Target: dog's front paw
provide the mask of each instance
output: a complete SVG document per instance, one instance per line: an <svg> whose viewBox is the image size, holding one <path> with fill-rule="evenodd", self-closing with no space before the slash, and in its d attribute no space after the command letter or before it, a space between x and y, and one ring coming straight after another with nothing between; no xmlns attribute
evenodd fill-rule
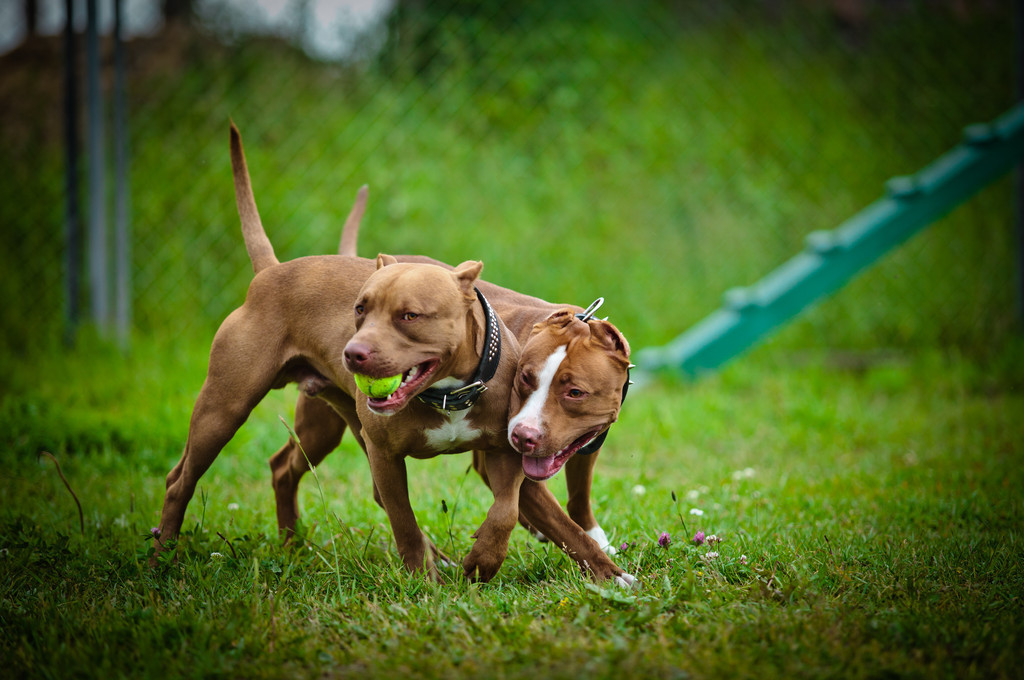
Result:
<svg viewBox="0 0 1024 680"><path fill-rule="evenodd" d="M488 582L496 575L504 560L505 555L502 551L489 550L481 547L479 540L473 547L469 554L465 557L462 564L464 575L470 582Z"/></svg>
<svg viewBox="0 0 1024 680"><path fill-rule="evenodd" d="M614 580L617 585L626 589L639 588L639 580L627 573L624 572L614 577Z"/></svg>
<svg viewBox="0 0 1024 680"><path fill-rule="evenodd" d="M439 583L443 581L439 572L429 552L421 550L416 550L402 555L403 562L407 570L413 573L422 573L426 580Z"/></svg>
<svg viewBox="0 0 1024 680"><path fill-rule="evenodd" d="M611 556L617 554L617 549L613 546L611 544L603 528L598 525L585 532L597 542L599 546L607 555Z"/></svg>

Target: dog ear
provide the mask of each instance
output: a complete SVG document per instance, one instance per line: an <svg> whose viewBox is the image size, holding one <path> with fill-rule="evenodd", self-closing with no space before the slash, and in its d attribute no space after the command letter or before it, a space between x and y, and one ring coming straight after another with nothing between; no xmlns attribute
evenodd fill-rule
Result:
<svg viewBox="0 0 1024 680"><path fill-rule="evenodd" d="M465 261L457 266L452 273L457 283L466 297L475 300L476 296L474 290L475 284L479 277L483 267L483 263L479 261Z"/></svg>
<svg viewBox="0 0 1024 680"><path fill-rule="evenodd" d="M397 264L397 261L395 257L381 253L377 258L377 268L378 270L388 265Z"/></svg>
<svg viewBox="0 0 1024 680"><path fill-rule="evenodd" d="M554 312L541 322L534 324L532 334L538 333L549 327L555 329L566 329L576 320L574 310L566 308Z"/></svg>
<svg viewBox="0 0 1024 680"><path fill-rule="evenodd" d="M628 343L625 338L611 323L601 320L591 320L588 324L591 331L591 336L600 343L611 353L627 364L629 363L630 349Z"/></svg>
<svg viewBox="0 0 1024 680"><path fill-rule="evenodd" d="M557 327L564 327L569 325L575 320L575 315L572 309L561 309L551 314L541 323Z"/></svg>

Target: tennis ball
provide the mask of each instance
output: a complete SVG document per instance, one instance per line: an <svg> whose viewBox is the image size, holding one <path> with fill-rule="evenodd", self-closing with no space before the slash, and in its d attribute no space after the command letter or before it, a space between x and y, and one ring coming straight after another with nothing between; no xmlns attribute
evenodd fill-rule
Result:
<svg viewBox="0 0 1024 680"><path fill-rule="evenodd" d="M383 399L388 397L396 391L401 384L402 378L401 374L389 377L376 379L362 374L353 374L358 389L371 398L379 399Z"/></svg>

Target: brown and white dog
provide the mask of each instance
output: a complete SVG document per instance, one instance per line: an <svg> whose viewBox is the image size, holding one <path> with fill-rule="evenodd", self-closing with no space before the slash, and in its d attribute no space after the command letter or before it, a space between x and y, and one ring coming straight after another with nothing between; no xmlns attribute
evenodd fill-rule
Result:
<svg viewBox="0 0 1024 680"><path fill-rule="evenodd" d="M297 381L305 407L295 424L300 428L305 417L327 407L338 437L348 425L366 452L374 483L375 497L387 513L405 567L439 579L435 561L444 557L419 528L409 501L405 459L480 449L495 500L462 567L468 579L490 580L507 555L508 538L520 514L559 545L595 578L630 585L634 579L611 562L594 541L563 513L554 498L541 487L524 489L521 456L510 448L506 434L508 404L518 362L518 343L475 288L482 264L468 261L451 270L423 263L398 263L384 255L375 261L343 256L318 256L279 263L259 219L238 132L232 125L231 146L236 193L245 243L256 272L243 305L230 314L214 337L207 377L194 407L184 454L169 475L156 545L158 550L178 535L196 483L267 391ZM467 393L459 387L482 374L487 390L476 390L471 405L456 416L422 401L433 389L460 399ZM280 480L301 467L320 462L291 443L290 455L272 462L280 521L282 505ZM353 371L377 378L402 374L401 387L387 398L371 399L356 388ZM313 444L300 434L304 447Z"/></svg>

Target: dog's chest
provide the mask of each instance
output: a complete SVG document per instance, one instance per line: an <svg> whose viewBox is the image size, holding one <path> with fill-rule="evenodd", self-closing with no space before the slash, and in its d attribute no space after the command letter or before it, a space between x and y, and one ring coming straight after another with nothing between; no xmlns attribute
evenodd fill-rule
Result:
<svg viewBox="0 0 1024 680"><path fill-rule="evenodd" d="M432 451L440 453L456 450L465 450L466 446L478 440L485 434L483 430L475 427L468 417L469 410L452 412L445 417L440 425L432 428L425 429L423 433L428 447Z"/></svg>

